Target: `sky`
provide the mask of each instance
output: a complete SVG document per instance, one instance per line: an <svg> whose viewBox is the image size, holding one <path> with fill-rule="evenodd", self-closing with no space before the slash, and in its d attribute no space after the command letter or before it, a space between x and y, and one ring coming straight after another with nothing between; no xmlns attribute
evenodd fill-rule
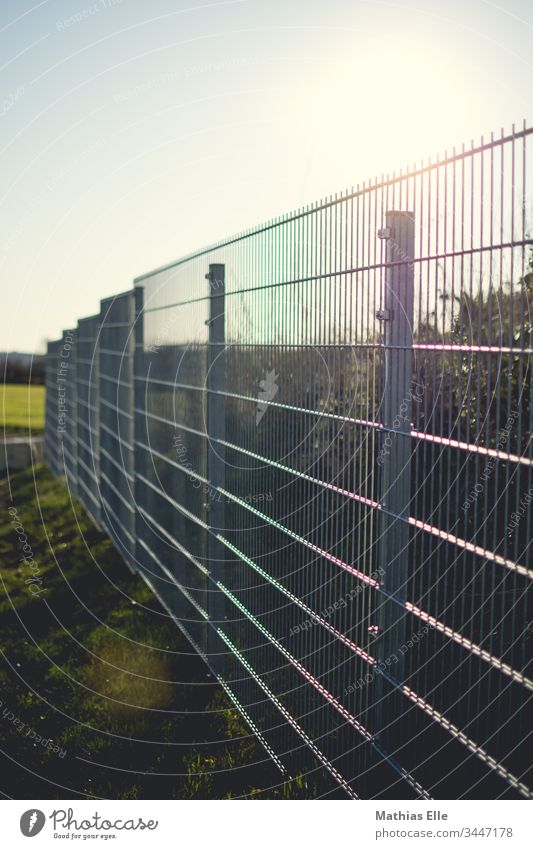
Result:
<svg viewBox="0 0 533 849"><path fill-rule="evenodd" d="M134 277L220 239L371 178L411 165L531 118L533 4L524 0L495 3L484 0L412 0L229 0L220 3L196 0L2 0L0 7L0 163L0 277L1 283L0 350L39 351L80 317L98 312L100 299L129 288Z"/></svg>

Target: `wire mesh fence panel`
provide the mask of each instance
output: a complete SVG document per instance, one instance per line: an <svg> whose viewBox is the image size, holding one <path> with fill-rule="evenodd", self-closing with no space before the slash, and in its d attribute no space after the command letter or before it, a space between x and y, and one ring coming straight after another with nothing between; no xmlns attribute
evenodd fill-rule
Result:
<svg viewBox="0 0 533 849"><path fill-rule="evenodd" d="M45 400L45 418L44 459L56 476L66 475L71 494L77 493L77 407L75 357L76 330L66 330L60 339L48 342L47 347L45 384L46 391Z"/></svg>
<svg viewBox="0 0 533 849"><path fill-rule="evenodd" d="M205 324L204 305L183 310L178 305L168 310L153 308L150 283L136 290L137 307L135 369L135 486L137 514L137 559L145 575L167 607L200 651L207 652L208 583L207 548L207 514L205 488L207 447L201 397L190 396L180 384L204 384L206 372L206 341L208 330ZM183 281L189 292L194 281ZM180 296L180 282L176 281L176 295Z"/></svg>
<svg viewBox="0 0 533 849"><path fill-rule="evenodd" d="M59 458L60 435L58 431L59 424L58 419L59 412L58 407L58 376L57 371L58 353L62 340L48 341L47 347L45 385L46 392L45 399L45 426L44 449L44 459L56 477L62 473Z"/></svg>
<svg viewBox="0 0 533 849"><path fill-rule="evenodd" d="M101 302L98 351L99 359L99 471L100 477L101 523L130 567L135 568L135 538L133 440L133 365L134 343L134 294L131 290Z"/></svg>
<svg viewBox="0 0 533 849"><path fill-rule="evenodd" d="M78 496L95 522L99 525L101 512L100 489L100 444L99 411L100 407L98 343L99 339L100 314L78 320L76 360L77 413L78 468Z"/></svg>
<svg viewBox="0 0 533 849"><path fill-rule="evenodd" d="M517 798L532 795L525 740L531 703L531 642L528 631L532 484L531 322L533 185L526 167L533 129L523 128L317 202L135 280L135 316L127 294L102 303L102 315L78 327L78 363L88 369L100 322L100 445L82 419L77 420L79 486L94 494L98 479L105 502L134 520L135 558L141 573L203 656L285 775L306 774L317 795L357 798ZM112 470L123 432L129 435L124 471ZM47 410L47 454L53 462L53 412ZM89 393L90 376L79 369L88 409L98 413ZM131 311L110 318L118 301ZM49 369L54 369L54 345L49 346Z"/></svg>
<svg viewBox="0 0 533 849"><path fill-rule="evenodd" d="M78 455L77 420L77 391L76 368L76 344L77 330L64 331L58 357L58 374L63 375L62 384L62 403L59 408L61 414L59 432L62 438L62 471L66 476L69 489L72 497L76 496L78 491Z"/></svg>

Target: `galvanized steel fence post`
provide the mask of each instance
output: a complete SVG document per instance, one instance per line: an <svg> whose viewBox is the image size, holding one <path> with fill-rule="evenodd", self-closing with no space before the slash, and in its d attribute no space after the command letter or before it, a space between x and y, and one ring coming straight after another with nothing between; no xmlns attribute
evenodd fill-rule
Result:
<svg viewBox="0 0 533 849"><path fill-rule="evenodd" d="M220 581L224 582L225 545L216 537L225 530L225 498L220 491L225 485L225 451L223 443L226 433L226 376L225 353L225 266L221 264L210 264L206 278L209 284L209 301L207 374L206 380L207 462L208 491L206 500L207 522L209 527L207 545L208 568L212 579L208 587L208 610L210 625L208 632L208 653L210 664L218 675L224 675L224 645L216 633L217 628L223 627L225 616L225 606L224 595L217 585Z"/></svg>
<svg viewBox="0 0 533 849"><path fill-rule="evenodd" d="M380 583L384 591L402 601L407 597L409 528L407 520L411 495L411 441L413 353L414 287L413 259L414 253L414 218L412 213L389 211L386 215L386 228L378 232L379 237L386 240L386 273L382 307L376 313L382 324L383 352L383 374L381 408L381 444L378 457L380 502L379 543ZM390 730L395 719L399 717L401 695L387 677L402 681L404 672L403 655L400 650L405 641L405 611L400 604L383 597L379 604L379 627L376 658L380 663L376 680L376 737L392 755L393 742Z"/></svg>

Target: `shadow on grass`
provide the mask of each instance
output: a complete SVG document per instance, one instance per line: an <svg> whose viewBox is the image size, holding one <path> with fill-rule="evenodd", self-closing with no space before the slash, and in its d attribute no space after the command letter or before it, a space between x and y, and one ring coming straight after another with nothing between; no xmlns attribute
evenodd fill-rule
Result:
<svg viewBox="0 0 533 849"><path fill-rule="evenodd" d="M254 798L310 798L316 791L301 779L283 784L281 776L205 666L143 582L129 571L107 538L94 527L78 502L72 503L66 487L42 465L0 481L0 555L1 559L0 630L0 745L4 779L3 794L13 798L229 798L244 795Z"/></svg>

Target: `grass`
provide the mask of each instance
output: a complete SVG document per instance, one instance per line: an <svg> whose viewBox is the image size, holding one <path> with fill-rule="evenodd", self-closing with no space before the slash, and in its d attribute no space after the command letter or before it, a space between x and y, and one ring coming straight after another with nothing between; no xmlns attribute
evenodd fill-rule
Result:
<svg viewBox="0 0 533 849"><path fill-rule="evenodd" d="M42 433L44 429L44 419L45 387L41 385L22 385L4 384L3 388L0 414L2 422L2 432L9 434L15 434Z"/></svg>
<svg viewBox="0 0 533 849"><path fill-rule="evenodd" d="M225 798L246 795L253 798L309 798L310 792L302 779L265 791L282 778L200 659L142 581L128 570L107 538L93 526L79 503L71 503L68 490L42 465L0 481L0 563L0 762L4 779L3 792L12 798ZM26 548L27 563L21 561L23 544Z"/></svg>

